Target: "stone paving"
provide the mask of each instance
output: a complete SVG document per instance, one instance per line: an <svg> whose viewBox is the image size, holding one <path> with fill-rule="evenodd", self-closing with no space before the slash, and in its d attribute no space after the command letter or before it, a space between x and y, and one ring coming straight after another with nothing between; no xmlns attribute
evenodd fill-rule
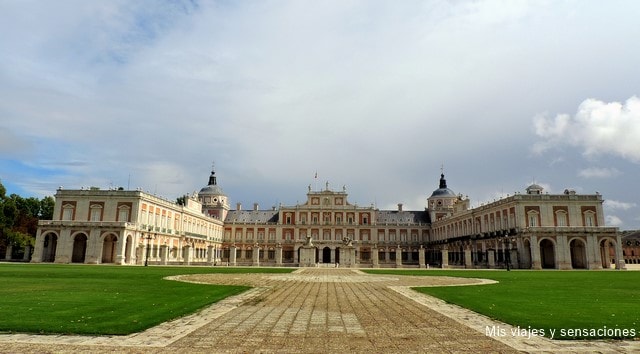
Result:
<svg viewBox="0 0 640 354"><path fill-rule="evenodd" d="M545 338L491 337L485 335L485 326L498 325L509 328L506 324L494 322L488 318L411 290L412 286L451 286L490 283L486 280L443 277L424 277L367 275L356 270L323 268L303 268L291 274L211 274L174 277L174 280L219 284L238 284L255 286L252 290L220 302L198 313L128 336L80 336L0 335L0 353L105 353L109 352L144 353L359 353L429 353L482 352L502 353L521 352L594 352L613 353L640 352L640 341L553 341Z"/></svg>

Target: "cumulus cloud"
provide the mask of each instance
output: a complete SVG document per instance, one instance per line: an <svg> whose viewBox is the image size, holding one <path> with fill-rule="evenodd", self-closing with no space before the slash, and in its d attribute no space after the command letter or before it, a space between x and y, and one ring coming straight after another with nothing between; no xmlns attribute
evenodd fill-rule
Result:
<svg viewBox="0 0 640 354"><path fill-rule="evenodd" d="M611 226L618 227L623 225L624 224L621 218L618 217L613 215L608 215L605 217L605 221L606 225Z"/></svg>
<svg viewBox="0 0 640 354"><path fill-rule="evenodd" d="M550 118L545 115L539 115L534 118L535 133L544 140L534 145L534 151L540 153L550 148L566 144L583 149L585 155L590 156L604 154L620 156L635 162L640 162L640 148L638 148L638 138L640 134L640 98L633 96L623 103L617 102L605 102L595 99L587 99L580 104L575 115L559 114L554 118Z"/></svg>
<svg viewBox="0 0 640 354"><path fill-rule="evenodd" d="M601 168L594 167L590 168L583 169L578 171L578 176L585 178L608 178L617 176L621 174L619 170L615 168Z"/></svg>
<svg viewBox="0 0 640 354"><path fill-rule="evenodd" d="M603 203L605 207L611 210L627 210L635 207L638 205L635 203L624 202L613 200L607 200Z"/></svg>

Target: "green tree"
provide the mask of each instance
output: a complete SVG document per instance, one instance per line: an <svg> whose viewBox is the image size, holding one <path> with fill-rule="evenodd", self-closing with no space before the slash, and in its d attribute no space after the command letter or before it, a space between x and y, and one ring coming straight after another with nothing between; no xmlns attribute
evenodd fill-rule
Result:
<svg viewBox="0 0 640 354"><path fill-rule="evenodd" d="M47 196L40 200L40 210L39 219L42 220L51 220L53 219L53 215L55 203L55 199L51 196Z"/></svg>

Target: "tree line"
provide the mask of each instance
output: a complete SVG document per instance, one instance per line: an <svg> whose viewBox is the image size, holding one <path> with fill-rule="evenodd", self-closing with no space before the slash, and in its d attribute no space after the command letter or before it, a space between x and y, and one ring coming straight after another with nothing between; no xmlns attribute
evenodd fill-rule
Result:
<svg viewBox="0 0 640 354"><path fill-rule="evenodd" d="M22 257L26 246L34 246L38 225L38 220L52 220L55 201L53 197L47 196L41 199L33 197L25 198L15 194L6 195L6 188L0 183L0 254L5 254L5 252L11 244L14 258L18 258Z"/></svg>

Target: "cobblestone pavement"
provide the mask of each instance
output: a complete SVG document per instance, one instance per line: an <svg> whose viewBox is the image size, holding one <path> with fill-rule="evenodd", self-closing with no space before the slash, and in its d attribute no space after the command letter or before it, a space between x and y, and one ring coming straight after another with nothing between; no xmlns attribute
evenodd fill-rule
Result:
<svg viewBox="0 0 640 354"><path fill-rule="evenodd" d="M495 324L490 319L411 290L411 286L431 286L481 284L484 280L441 277L420 277L367 275L355 270L344 269L306 268L287 275L249 274L214 274L182 276L175 280L220 284L235 284L250 285L256 288L238 296L224 300L194 315L163 324L143 332L127 336L103 336L99 337L71 336L0 335L0 353L118 352L139 353L339 353L390 353L521 352L580 352L591 351L619 353L640 351L639 342L583 342L553 341L543 338L492 338L485 335L485 327Z"/></svg>

